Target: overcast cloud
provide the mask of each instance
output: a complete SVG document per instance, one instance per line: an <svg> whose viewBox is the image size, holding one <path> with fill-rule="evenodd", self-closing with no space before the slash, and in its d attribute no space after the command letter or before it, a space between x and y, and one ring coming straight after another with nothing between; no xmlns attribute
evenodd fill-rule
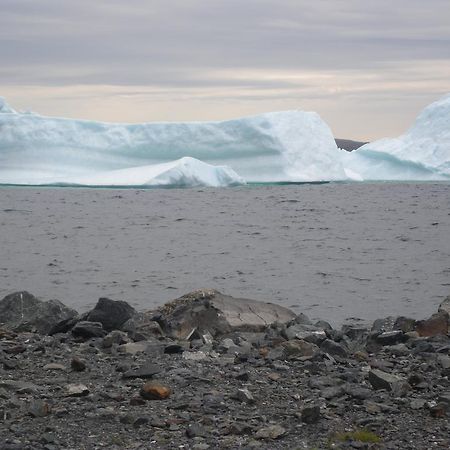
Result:
<svg viewBox="0 0 450 450"><path fill-rule="evenodd" d="M272 110L299 108L318 111L339 137L366 139L399 134L408 126L421 108L450 90L450 0L379 0L375 3L356 0L154 0L0 0L0 93L16 108L30 108L41 113L104 120L123 121L223 119Z"/></svg>

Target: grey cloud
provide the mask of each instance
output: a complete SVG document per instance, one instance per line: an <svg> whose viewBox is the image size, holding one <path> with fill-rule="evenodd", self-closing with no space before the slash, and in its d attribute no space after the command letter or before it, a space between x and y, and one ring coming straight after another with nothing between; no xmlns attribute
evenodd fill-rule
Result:
<svg viewBox="0 0 450 450"><path fill-rule="evenodd" d="M407 0L367 2L356 0L277 1L273 0L222 1L176 0L154 1L134 0L125 2L116 0L78 1L39 0L0 0L0 59L4 67L15 68L15 73L0 72L0 82L8 84L18 80L25 83L66 84L77 82L117 84L182 84L209 83L201 73L207 69L274 68L296 70L318 69L323 70L369 68L379 62L425 59L450 59L450 3L446 0ZM63 75L57 67L75 68L73 77L67 69ZM77 76L79 67L86 67L85 75Z"/></svg>

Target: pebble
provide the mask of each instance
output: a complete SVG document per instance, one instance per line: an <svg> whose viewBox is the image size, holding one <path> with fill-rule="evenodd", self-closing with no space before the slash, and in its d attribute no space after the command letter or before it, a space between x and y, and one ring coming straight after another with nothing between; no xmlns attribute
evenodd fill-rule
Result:
<svg viewBox="0 0 450 450"><path fill-rule="evenodd" d="M83 397L89 395L89 389L86 385L82 384L70 384L65 387L66 392L66 396L73 397Z"/></svg>
<svg viewBox="0 0 450 450"><path fill-rule="evenodd" d="M81 372L85 370L86 370L86 361L78 357L73 357L71 361L71 369L77 372Z"/></svg>
<svg viewBox="0 0 450 450"><path fill-rule="evenodd" d="M167 385L157 382L150 381L150 382L145 383L141 389L140 393L141 397L147 400L160 400L167 399L171 394L171 389Z"/></svg>
<svg viewBox="0 0 450 450"><path fill-rule="evenodd" d="M274 440L280 438L286 434L286 429L279 425L271 425L260 429L256 432L255 437L257 439L265 440L270 439Z"/></svg>

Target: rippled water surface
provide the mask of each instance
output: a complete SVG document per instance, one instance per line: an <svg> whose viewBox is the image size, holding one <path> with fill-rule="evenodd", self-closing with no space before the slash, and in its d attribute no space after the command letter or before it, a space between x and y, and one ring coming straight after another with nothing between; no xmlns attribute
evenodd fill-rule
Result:
<svg viewBox="0 0 450 450"><path fill-rule="evenodd" d="M313 317L320 317L336 324L351 316L371 320L378 317L402 314L418 318L431 314L450 291L450 184L345 184L261 186L214 190L123 190L40 188L0 188L0 296L16 290L26 290L43 298L57 298L81 311L93 305L100 296L126 300L139 309L151 308L199 287L212 287L232 295L276 302Z"/></svg>

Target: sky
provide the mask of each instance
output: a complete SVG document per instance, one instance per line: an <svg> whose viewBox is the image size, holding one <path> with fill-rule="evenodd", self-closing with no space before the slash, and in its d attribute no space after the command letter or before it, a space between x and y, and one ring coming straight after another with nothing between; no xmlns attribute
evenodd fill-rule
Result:
<svg viewBox="0 0 450 450"><path fill-rule="evenodd" d="M450 0L378 0L374 2L358 0L18 0L0 0L0 93L13 108L49 115L118 122L221 120L270 111L298 109L317 111L329 125L336 137L363 140L398 135L407 129L422 108L450 91Z"/></svg>

